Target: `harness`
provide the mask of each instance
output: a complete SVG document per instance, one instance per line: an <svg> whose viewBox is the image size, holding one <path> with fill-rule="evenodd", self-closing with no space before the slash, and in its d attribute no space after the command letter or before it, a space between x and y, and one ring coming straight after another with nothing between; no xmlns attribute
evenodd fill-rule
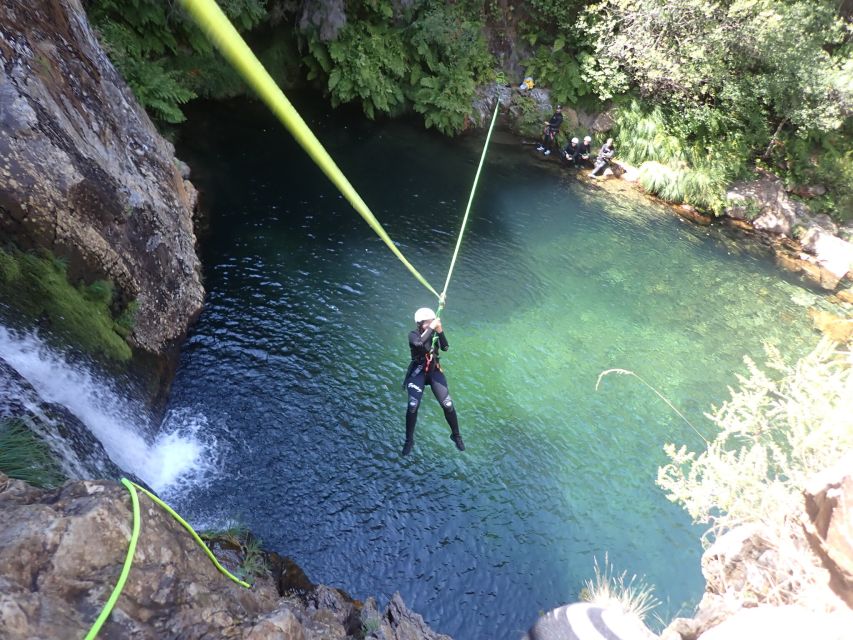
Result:
<svg viewBox="0 0 853 640"><path fill-rule="evenodd" d="M425 357L425 365L424 372L428 374L434 363L437 371L443 372L438 358L431 349L427 353Z"/></svg>

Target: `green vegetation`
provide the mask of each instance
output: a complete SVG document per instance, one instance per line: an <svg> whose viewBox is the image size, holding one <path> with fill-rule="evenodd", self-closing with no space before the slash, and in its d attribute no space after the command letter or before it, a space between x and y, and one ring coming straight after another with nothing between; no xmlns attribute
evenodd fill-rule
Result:
<svg viewBox="0 0 853 640"><path fill-rule="evenodd" d="M363 621L361 629L362 637L366 637L379 631L381 627L381 622L379 618L373 617Z"/></svg>
<svg viewBox="0 0 853 640"><path fill-rule="evenodd" d="M46 488L52 488L60 485L65 479L46 444L27 427L22 420L5 418L0 420L0 470L10 477L25 481L35 486Z"/></svg>
<svg viewBox="0 0 853 640"><path fill-rule="evenodd" d="M320 29L310 29L301 36L308 54L304 60L309 68L309 79L322 79L334 105L359 100L366 115L372 119L377 113L396 114L409 107L423 115L425 124L451 136L464 129L477 85L494 76L492 59L482 35L484 25L480 17L461 5L425 3L416 3L395 16L392 2L365 2L360 5L353 2L349 20L334 40L324 42Z"/></svg>
<svg viewBox="0 0 853 640"><path fill-rule="evenodd" d="M240 557L240 562L233 572L241 579L249 581L254 577L264 575L269 569L265 553L261 547L261 541L250 533L246 526L238 523L233 523L224 529L201 532L200 537L209 545L216 544L236 551Z"/></svg>
<svg viewBox="0 0 853 640"><path fill-rule="evenodd" d="M89 4L88 13L110 57L142 105L156 118L167 123L176 123L185 120L180 106L197 97L226 98L243 92L243 83L229 65L224 64L205 35L177 5L156 0L92 0ZM239 30L247 31L259 25L267 15L266 0L220 0L219 4Z"/></svg>
<svg viewBox="0 0 853 640"><path fill-rule="evenodd" d="M659 470L658 484L667 491L669 499L682 505L697 523L709 524L708 537L712 539L739 526L757 524L778 559L773 563L754 563L747 570L759 578L751 582L767 586L763 592L752 594L757 603L787 604L801 602L808 606L809 586L823 581L818 560L808 552L808 543L795 514L802 510L802 492L813 475L838 463L853 447L853 362L848 351L825 339L813 352L794 365L786 364L777 350L767 347L769 375L745 358L749 376L739 376L739 388L732 391L732 398L708 416L719 430L717 436L698 454L668 443L665 448L671 462Z"/></svg>
<svg viewBox="0 0 853 640"><path fill-rule="evenodd" d="M844 219L853 219L853 69L851 25L837 0L536 0L519 4L374 0L350 0L341 4L285 4L262 0L222 0L221 5L279 81L303 74L327 93L333 105L356 103L370 118L413 111L422 115L425 125L452 136L467 127L476 85L493 80L515 84L520 78L500 67L493 52L511 50L525 71L558 102L596 111L615 104L619 155L642 168L641 184L660 197L719 213L724 205L725 185L762 167L782 176L789 186L821 184L828 192L809 201L813 209ZM110 54L142 103L162 122L182 121L181 105L197 96L221 98L245 91L241 82L177 5L151 0L90 0L90 14ZM542 117L532 107L523 113L521 128L527 136Z"/></svg>
<svg viewBox="0 0 853 640"><path fill-rule="evenodd" d="M668 173L657 167L646 174L644 182L663 197L719 211L723 185L733 178L743 176L758 164L779 173L792 185L821 182L835 194L817 203L818 208L849 218L853 211L844 210L853 195L850 114L853 103L853 65L851 59L850 25L839 15L839 3L829 0L729 0L711 3L706 0L604 0L585 9L582 19L592 56L586 59L585 76L597 94L605 98L630 93L639 98L619 113L621 150L635 162L656 161L670 168ZM656 130L652 136L634 135L651 126Z"/></svg>
<svg viewBox="0 0 853 640"><path fill-rule="evenodd" d="M269 568L267 563L265 554L260 545L260 541L257 538L251 537L244 541L242 547L242 558L240 564L237 568L236 575L244 580L249 580L256 576L261 576L268 572Z"/></svg>
<svg viewBox="0 0 853 640"><path fill-rule="evenodd" d="M116 302L112 283L101 281L76 286L69 282L66 263L47 253L25 253L13 248L0 249L0 294L14 306L15 310L31 318L37 324L48 325L54 333L87 352L121 362L128 361L133 354L125 338L132 332L136 304L132 303L114 313Z"/></svg>

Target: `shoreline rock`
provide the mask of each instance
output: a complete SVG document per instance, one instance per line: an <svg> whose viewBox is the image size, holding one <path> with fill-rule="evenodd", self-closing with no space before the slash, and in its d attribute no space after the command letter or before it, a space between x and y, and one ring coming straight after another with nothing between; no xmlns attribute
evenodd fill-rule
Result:
<svg viewBox="0 0 853 640"><path fill-rule="evenodd" d="M362 604L336 588L312 584L293 563L274 554L273 571L257 576L251 590L241 587L220 574L182 526L144 495L140 495L141 533L127 583L98 637L105 639L218 638L330 640L360 637L375 640L452 640L431 630L419 615L410 611L397 593L381 614L372 598ZM5 524L0 530L0 627L6 640L38 638L83 637L93 623L115 585L127 552L132 520L129 494L123 487L110 482L72 481L56 490L41 490L0 474L0 516ZM212 544L223 562L232 569L241 560L240 553Z"/></svg>

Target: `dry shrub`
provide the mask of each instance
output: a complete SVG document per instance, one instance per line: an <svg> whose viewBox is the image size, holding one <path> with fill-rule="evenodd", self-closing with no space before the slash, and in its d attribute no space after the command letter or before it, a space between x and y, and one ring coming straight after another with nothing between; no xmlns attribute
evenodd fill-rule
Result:
<svg viewBox="0 0 853 640"><path fill-rule="evenodd" d="M696 522L709 524L706 543L741 525L760 525L762 541L775 555L774 563L756 563L746 569L759 578L750 582L767 585L762 594L754 594L757 603L816 605L816 594L827 580L818 560L810 551L798 516L803 510L802 492L811 476L837 463L853 446L853 354L824 339L815 350L794 365L786 365L777 349L766 346L768 375L746 357L748 376L738 376L739 388L730 390L731 399L707 416L720 431L701 454L668 443L664 449L672 462L659 469L658 484L666 491L670 500L682 504Z"/></svg>

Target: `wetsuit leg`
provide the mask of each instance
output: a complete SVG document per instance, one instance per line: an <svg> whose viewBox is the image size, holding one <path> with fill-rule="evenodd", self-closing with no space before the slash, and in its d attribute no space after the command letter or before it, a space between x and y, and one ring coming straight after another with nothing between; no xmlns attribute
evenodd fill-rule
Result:
<svg viewBox="0 0 853 640"><path fill-rule="evenodd" d="M443 372L439 370L435 370L430 373L430 378L429 383L436 398L441 405L447 422L451 429L452 435L457 438L460 435L456 411L449 393L448 384Z"/></svg>
<svg viewBox="0 0 853 640"><path fill-rule="evenodd" d="M425 383L425 374L423 370L423 366L419 365L413 369L405 381L405 385L408 397L407 411L406 416L406 438L403 451L403 455L407 455L410 451L413 443L418 410L423 395Z"/></svg>

